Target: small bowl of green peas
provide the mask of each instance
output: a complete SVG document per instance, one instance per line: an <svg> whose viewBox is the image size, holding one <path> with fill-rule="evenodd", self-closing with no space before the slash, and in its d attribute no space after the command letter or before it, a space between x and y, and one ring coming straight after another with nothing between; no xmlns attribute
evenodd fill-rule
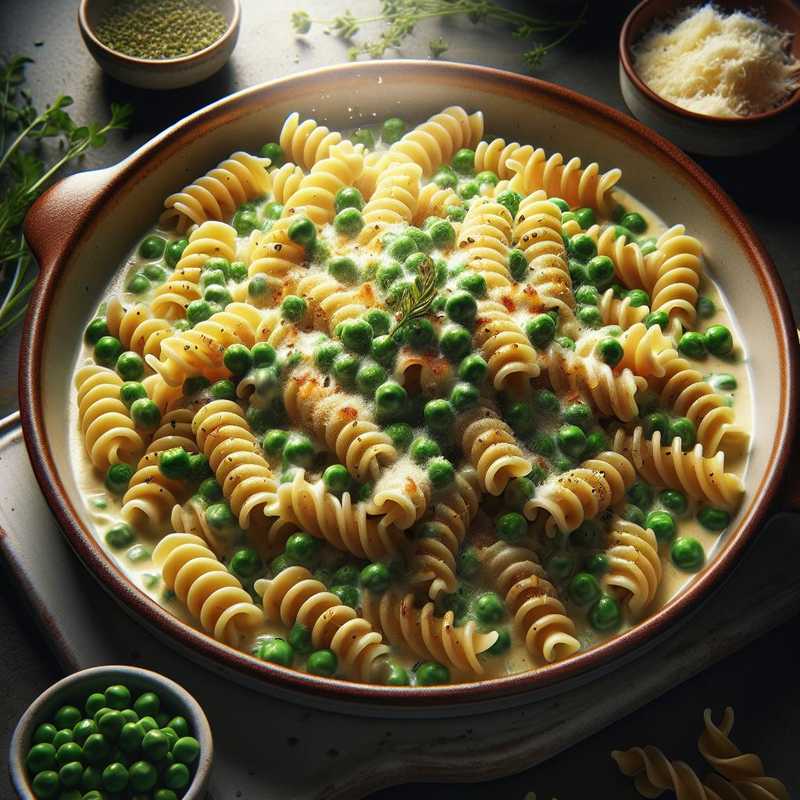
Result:
<svg viewBox="0 0 800 800"><path fill-rule="evenodd" d="M9 759L11 779L19 797L25 800L104 800L108 798L148 798L152 800L198 800L205 797L212 763L213 749L210 727L200 705L186 690L167 678L147 670L126 666L99 666L71 674L49 688L34 701L19 721L11 739Z"/></svg>

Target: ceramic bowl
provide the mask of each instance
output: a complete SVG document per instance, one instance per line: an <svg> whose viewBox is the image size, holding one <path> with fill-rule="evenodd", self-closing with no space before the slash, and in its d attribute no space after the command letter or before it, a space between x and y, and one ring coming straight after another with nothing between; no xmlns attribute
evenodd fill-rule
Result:
<svg viewBox="0 0 800 800"><path fill-rule="evenodd" d="M204 0L207 4L222 13L228 23L225 33L211 45L199 51L186 56L160 60L137 58L112 49L102 43L96 36L96 27L115 0L81 0L78 15L79 26L84 43L95 60L108 75L120 81L140 88L165 90L185 87L206 79L222 68L229 59L238 38L241 16L240 0Z"/></svg>
<svg viewBox="0 0 800 800"><path fill-rule="evenodd" d="M732 118L700 114L682 108L657 95L640 79L635 70L632 48L643 34L658 20L667 19L689 3L673 0L643 0L627 17L619 36L619 79L622 95L631 112L639 119L688 152L713 156L735 156L765 150L786 137L800 126L800 88L779 107L763 113L741 118ZM737 10L753 11L754 6L771 22L794 35L792 46L794 56L800 59L800 7L791 0L767 0L755 4L738 0L720 0L716 5L728 13Z"/></svg>
<svg viewBox="0 0 800 800"><path fill-rule="evenodd" d="M82 708L82 702L90 693L103 690L110 685L123 684L134 690L157 692L175 714L185 717L194 736L200 744L200 755L193 780L182 796L186 800L202 800L206 795L213 757L213 741L208 721L200 705L188 692L172 680L151 671L135 667L110 665L90 668L72 674L57 682L36 698L20 719L11 738L9 754L9 766L12 783L20 800L36 800L29 783L25 760L31 745L31 740L38 725L45 721L62 705L72 704Z"/></svg>
<svg viewBox="0 0 800 800"><path fill-rule="evenodd" d="M343 65L288 77L246 90L207 107L165 131L119 165L66 178L39 199L27 217L26 234L42 270L24 329L20 368L22 425L36 476L69 541L87 567L121 604L168 642L192 658L247 684L291 700L352 713L438 715L462 713L480 706L514 705L542 692L563 691L573 681L589 679L595 670L608 670L657 641L701 602L732 568L779 497L779 484L788 464L798 406L797 343L785 294L771 260L741 213L716 183L681 151L627 115L564 88L522 76L476 66L422 61L386 61ZM178 620L128 581L97 542L71 464L65 410L75 405L72 372L82 332L125 255L158 216L164 198L208 170L237 148L255 152L267 141L276 139L285 116L294 109L336 128L349 128L393 115L419 121L453 103L484 111L488 128L512 139L623 170L622 185L669 223L685 221L704 244L712 273L735 310L737 335L749 350L756 419L755 443L746 476L746 498L715 556L681 593L633 629L568 660L527 673L470 683L420 689L366 685L314 676L265 662L230 648Z"/></svg>

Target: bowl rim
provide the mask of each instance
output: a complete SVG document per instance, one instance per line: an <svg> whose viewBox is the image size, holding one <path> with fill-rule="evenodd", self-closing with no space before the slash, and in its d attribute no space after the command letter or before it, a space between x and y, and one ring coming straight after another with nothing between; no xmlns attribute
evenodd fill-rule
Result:
<svg viewBox="0 0 800 800"><path fill-rule="evenodd" d="M626 76L639 92L662 109L672 114L691 120L734 127L743 127L750 126L775 118L800 105L800 87L783 103L775 108L756 114L740 117L729 117L695 112L673 103L654 92L638 75L633 65L633 29L640 16L649 9L658 0L643 0L627 15L620 32L618 42L618 58ZM789 0L775 0L788 8L800 18L800 10ZM793 35L800 37L800 27Z"/></svg>
<svg viewBox="0 0 800 800"><path fill-rule="evenodd" d="M113 664L90 667L71 673L48 687L33 700L19 719L13 731L9 744L9 769L14 787L20 798L35 800L25 768L24 739L31 734L38 715L59 694L86 680L99 680L105 675L113 676L121 681L124 674L132 674L143 683L152 684L154 689L165 686L182 703L184 714L189 717L194 729L192 735L199 741L201 749L195 773L184 795L191 800L201 800L198 791L207 780L213 761L213 739L209 722L201 705L185 688L170 678L148 669L129 665Z"/></svg>
<svg viewBox="0 0 800 800"><path fill-rule="evenodd" d="M133 68L146 69L165 66L190 66L195 62L203 60L224 49L237 32L240 25L241 15L241 0L230 0L233 4L233 14L224 33L210 44L202 49L186 55L163 59L151 59L132 56L111 48L101 42L96 35L88 17L88 8L92 0L81 0L78 11L79 28L84 37L91 41L92 45L109 58Z"/></svg>
<svg viewBox="0 0 800 800"><path fill-rule="evenodd" d="M346 77L353 81L382 78L384 91L388 91L386 75L402 71L404 79L437 82L444 88L472 84L505 96L549 99L552 104L602 124L672 170L687 178L731 227L759 283L770 312L781 357L778 366L780 389L776 438L762 477L737 527L729 530L730 544L673 600L627 631L595 647L563 661L513 675L435 687L391 687L312 675L255 659L252 655L231 648L178 619L134 586L112 562L90 531L83 529L69 495L60 480L47 437L39 383L47 326L47 310L69 257L45 264L32 296L23 331L20 354L19 393L23 433L36 478L69 543L102 586L142 623L169 638L169 642L219 670L220 664L249 684L310 703L315 699L348 704L354 714L358 707L376 703L388 710L449 708L528 693L586 674L590 669L605 668L653 641L700 604L731 569L771 507L787 465L797 424L793 410L798 404L798 344L786 293L772 260L743 215L713 179L678 148L630 116L567 88L522 75L474 65L416 60L389 60L351 63L307 71L248 88L196 111L149 141L117 166L89 208L89 212L99 211L104 197L129 185L139 172L154 170L184 144L203 135L203 123L215 128L251 111L253 104L308 91L309 84L316 91ZM68 249L91 233L102 214L88 212L70 232ZM45 207L47 193L37 202Z"/></svg>

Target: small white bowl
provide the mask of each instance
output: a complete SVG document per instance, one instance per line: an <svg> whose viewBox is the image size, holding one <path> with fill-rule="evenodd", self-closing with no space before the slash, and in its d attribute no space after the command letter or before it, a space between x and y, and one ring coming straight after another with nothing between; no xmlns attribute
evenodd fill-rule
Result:
<svg viewBox="0 0 800 800"><path fill-rule="evenodd" d="M150 89L174 89L188 86L203 80L220 70L228 60L238 39L241 16L240 0L203 0L210 6L222 13L228 24L225 33L209 46L189 55L168 59L145 59L132 56L112 49L102 43L95 34L96 27L115 0L81 0L78 16L79 26L85 45L99 66L113 78L133 86Z"/></svg>
<svg viewBox="0 0 800 800"><path fill-rule="evenodd" d="M110 685L121 683L137 691L156 691L174 713L185 717L194 736L200 744L200 752L193 780L182 796L182 800L203 800L206 794L213 757L213 741L208 721L199 703L184 689L172 680L151 671L135 667L114 665L89 668L72 674L51 686L34 701L20 719L11 738L9 754L9 769L12 783L20 800L36 800L30 786L25 761L35 729L65 703L82 706L82 700L94 691L101 691Z"/></svg>
<svg viewBox="0 0 800 800"><path fill-rule="evenodd" d="M667 19L680 9L690 4L689 0L642 0L626 18L619 37L619 80L623 98L634 116L685 150L702 155L719 156L737 156L767 149L787 136L800 125L800 88L779 107L766 112L745 117L727 117L699 114L677 106L655 93L640 79L635 70L632 48L644 33L656 20ZM763 0L756 6L765 18L782 29L794 34L793 51L796 58L800 58L800 8L790 0ZM738 10L752 11L755 4L736 0L718 0L717 5L728 13Z"/></svg>

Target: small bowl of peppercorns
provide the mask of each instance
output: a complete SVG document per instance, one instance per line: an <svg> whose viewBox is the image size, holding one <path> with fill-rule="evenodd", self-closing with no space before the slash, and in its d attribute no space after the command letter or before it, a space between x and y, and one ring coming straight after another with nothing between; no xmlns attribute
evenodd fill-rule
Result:
<svg viewBox="0 0 800 800"><path fill-rule="evenodd" d="M108 75L127 84L147 89L174 89L188 86L209 77L223 67L231 55L238 37L241 15L240 0L81 0L78 16L79 26L84 42L94 59Z"/></svg>
<svg viewBox="0 0 800 800"><path fill-rule="evenodd" d="M77 672L59 681L39 696L22 716L12 736L9 758L11 779L19 797L25 800L46 800L53 798L76 800L98 800L110 796L121 799L145 796L158 800L200 800L206 794L213 754L211 731L199 703L178 684L149 670L125 666L100 666Z"/></svg>

